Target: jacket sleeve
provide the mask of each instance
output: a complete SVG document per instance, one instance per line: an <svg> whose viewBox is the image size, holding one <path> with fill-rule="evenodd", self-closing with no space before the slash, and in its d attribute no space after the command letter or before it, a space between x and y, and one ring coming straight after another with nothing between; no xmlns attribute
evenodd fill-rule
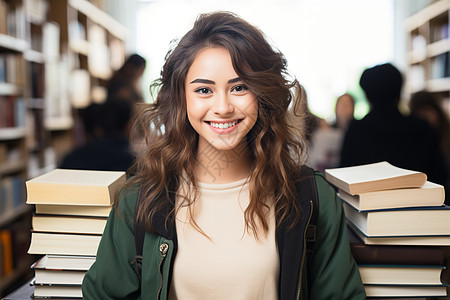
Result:
<svg viewBox="0 0 450 300"><path fill-rule="evenodd" d="M319 199L319 214L316 240L313 247L313 255L310 262L311 264L310 285L310 295L309 299L366 299L365 292L357 266L351 254L347 233L347 227L341 201L334 190L325 180L322 175L316 175L316 181Z"/></svg>
<svg viewBox="0 0 450 300"><path fill-rule="evenodd" d="M128 189L120 198L118 208L119 213L113 208L110 214L98 249L95 263L91 267L85 276L82 285L83 298L88 300L93 299L139 299L139 281L135 269L133 260L136 252L135 248L134 231L134 207L136 203L137 192L132 189Z"/></svg>

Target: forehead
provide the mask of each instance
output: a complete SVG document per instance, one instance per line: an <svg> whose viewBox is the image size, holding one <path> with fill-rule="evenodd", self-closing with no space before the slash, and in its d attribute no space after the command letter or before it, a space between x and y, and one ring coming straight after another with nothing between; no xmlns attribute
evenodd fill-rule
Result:
<svg viewBox="0 0 450 300"><path fill-rule="evenodd" d="M206 78L215 77L232 76L236 77L236 73L233 66L230 53L226 48L222 47L208 47L200 50L196 55L193 62L188 70L187 79L194 77L202 77Z"/></svg>

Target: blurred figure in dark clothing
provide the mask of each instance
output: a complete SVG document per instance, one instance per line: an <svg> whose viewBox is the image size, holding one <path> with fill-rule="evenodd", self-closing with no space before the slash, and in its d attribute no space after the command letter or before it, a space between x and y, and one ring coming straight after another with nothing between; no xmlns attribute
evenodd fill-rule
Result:
<svg viewBox="0 0 450 300"><path fill-rule="evenodd" d="M430 126L435 130L438 136L439 140L440 148L443 155L450 158L450 121L449 117L440 104L438 100L433 93L426 91L421 91L413 94L411 97L409 105L410 111L412 115L427 121Z"/></svg>
<svg viewBox="0 0 450 300"><path fill-rule="evenodd" d="M128 99L119 98L117 99L113 98L100 105L94 104L91 108L88 119L91 123L95 119L98 124L92 123L93 138L81 147L75 149L64 158L60 168L71 169L114 171L126 171L133 164L134 158L128 139L129 138L130 122L133 111L133 108Z"/></svg>
<svg viewBox="0 0 450 300"><path fill-rule="evenodd" d="M140 90L140 80L142 76L146 66L146 60L141 56L137 54L131 54L124 63L121 68L116 71L111 78L108 83L107 88L108 99L112 99L119 98L128 99L133 103L143 102L143 98L142 94Z"/></svg>
<svg viewBox="0 0 450 300"><path fill-rule="evenodd" d="M439 142L440 150L443 156L445 162L447 173L447 182L445 186L446 192L446 202L450 205L450 127L450 121L449 117L442 107L439 101L432 92L424 91L420 91L412 94L409 104L411 114L428 122L428 123L436 132Z"/></svg>
<svg viewBox="0 0 450 300"><path fill-rule="evenodd" d="M99 137L103 134L103 130L101 125L102 119L98 116L102 116L103 104L91 103L86 109L80 110L80 114L86 141L89 141L95 138Z"/></svg>
<svg viewBox="0 0 450 300"><path fill-rule="evenodd" d="M444 185L447 176L442 156L439 150L436 134L426 122L415 117L402 115L398 109L403 81L400 71L391 64L387 63L364 70L360 80L360 85L364 91L371 106L370 112L361 120L353 120L348 127L342 146L340 164L342 166L351 166L382 161L386 161L398 167L419 171L426 173L430 181Z"/></svg>

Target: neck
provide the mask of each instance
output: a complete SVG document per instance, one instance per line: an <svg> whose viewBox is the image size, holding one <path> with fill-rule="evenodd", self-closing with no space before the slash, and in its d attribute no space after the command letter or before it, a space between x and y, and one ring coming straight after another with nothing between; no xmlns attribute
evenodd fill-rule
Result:
<svg viewBox="0 0 450 300"><path fill-rule="evenodd" d="M249 177L251 167L249 159L249 155L248 148L245 142L235 148L230 150L221 150L214 148L211 144L201 145L199 143L197 158L197 162L195 172L196 177L198 181L206 183L228 183Z"/></svg>

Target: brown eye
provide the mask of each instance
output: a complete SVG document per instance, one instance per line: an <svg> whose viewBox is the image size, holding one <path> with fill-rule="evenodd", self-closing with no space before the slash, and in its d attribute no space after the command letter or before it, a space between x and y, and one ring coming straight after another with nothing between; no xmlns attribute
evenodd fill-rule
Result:
<svg viewBox="0 0 450 300"><path fill-rule="evenodd" d="M211 92L211 90L205 87L200 87L202 88L198 88L194 91L197 93L203 94L207 94Z"/></svg>
<svg viewBox="0 0 450 300"><path fill-rule="evenodd" d="M234 87L233 87L232 91L237 92L242 92L248 90L248 87L246 85L240 84L242 85L238 85Z"/></svg>

